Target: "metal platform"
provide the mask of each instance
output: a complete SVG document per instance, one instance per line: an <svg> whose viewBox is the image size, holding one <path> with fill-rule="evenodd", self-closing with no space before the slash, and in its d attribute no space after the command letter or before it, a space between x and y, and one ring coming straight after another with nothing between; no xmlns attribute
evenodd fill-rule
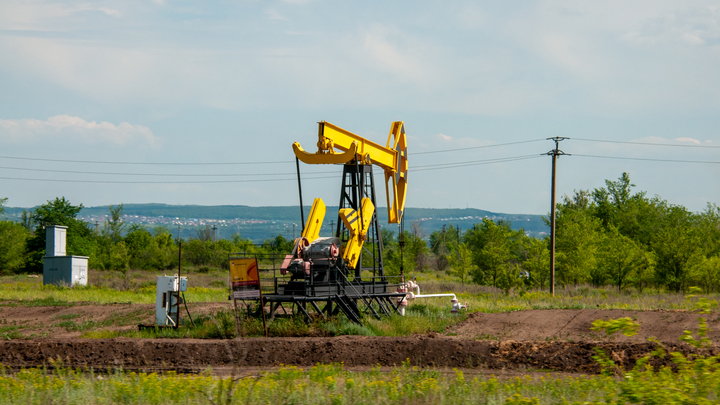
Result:
<svg viewBox="0 0 720 405"><path fill-rule="evenodd" d="M316 282L313 278L313 273L301 280L294 280L288 275L280 275L280 265L284 256L279 254L250 255L244 252L231 254L230 258L238 258L257 257L262 291L262 302L255 311L255 315L261 315L260 311L268 304L270 305L269 319L273 319L281 308L283 313L290 313L304 316L307 322L311 322L314 318L320 317L324 319L341 313L360 325L363 314L371 315L377 319L399 312L400 301L407 294L396 292L402 281L400 277L385 277L349 278L341 272L336 273L333 281ZM251 300L259 303L260 298Z"/></svg>

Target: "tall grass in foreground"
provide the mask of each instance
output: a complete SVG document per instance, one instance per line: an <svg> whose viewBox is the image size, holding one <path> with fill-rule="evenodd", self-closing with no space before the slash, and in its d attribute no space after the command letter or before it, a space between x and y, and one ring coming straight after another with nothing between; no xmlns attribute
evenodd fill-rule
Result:
<svg viewBox="0 0 720 405"><path fill-rule="evenodd" d="M89 370L56 369L52 375L42 368L25 369L15 374L1 373L0 378L0 404L269 404L391 404L402 403L425 404L614 404L635 403L692 404L715 403L720 395L720 372L715 363L697 363L692 366L681 367L677 374L666 368L656 373L649 369L628 372L618 378L614 376L589 376L560 378L551 376L500 379L480 376L466 377L462 371L455 370L451 373L442 373L436 370L419 370L406 364L389 372L381 372L378 367L365 372L346 371L341 364L317 365L308 369L283 367L276 371L236 379L213 377L209 370L200 375L187 375L125 372L120 369L109 375L98 375Z"/></svg>

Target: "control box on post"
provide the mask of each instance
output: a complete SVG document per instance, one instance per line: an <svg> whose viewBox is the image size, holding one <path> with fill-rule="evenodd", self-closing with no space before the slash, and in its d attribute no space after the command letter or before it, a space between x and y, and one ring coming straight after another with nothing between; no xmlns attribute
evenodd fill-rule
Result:
<svg viewBox="0 0 720 405"><path fill-rule="evenodd" d="M169 276L157 276L156 293L156 325L167 325L176 326L176 322L180 320L179 313L180 306L183 302L180 293L187 291L187 277Z"/></svg>

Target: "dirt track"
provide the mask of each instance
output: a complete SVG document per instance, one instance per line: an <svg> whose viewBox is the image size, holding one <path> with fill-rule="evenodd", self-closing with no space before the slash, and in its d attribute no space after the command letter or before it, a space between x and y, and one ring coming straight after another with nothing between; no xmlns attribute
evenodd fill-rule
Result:
<svg viewBox="0 0 720 405"><path fill-rule="evenodd" d="M147 340L121 338L104 340L81 339L71 336L0 342L0 363L13 368L39 366L60 358L65 366L111 369L121 367L128 369L153 370L173 369L182 372L197 372L210 367L270 367L282 364L304 366L320 363L342 362L349 367L394 366L409 359L411 364L421 366L472 368L486 370L550 370L577 373L594 373L600 370L592 359L595 346L603 349L619 364L630 368L639 357L652 350L654 346L645 341L650 335L660 338L669 349L690 353L695 350L677 340L685 329L696 330L699 314L667 311L535 310L493 314L474 313L467 320L444 333L399 338L381 337L344 336L331 338L254 338L230 340L153 339ZM590 330L590 324L597 319L619 318L626 316L635 318L641 323L640 334L631 338L623 336L609 338ZM38 323L52 319L70 308L3 308L0 317L16 322L23 321ZM72 311L97 319L119 311L142 311L137 318L144 318L152 313L144 306L73 307ZM707 316L711 328L710 339L716 345L720 339L720 322L716 315ZM720 346L714 346L707 353L720 353ZM83 314L87 309L93 314Z"/></svg>

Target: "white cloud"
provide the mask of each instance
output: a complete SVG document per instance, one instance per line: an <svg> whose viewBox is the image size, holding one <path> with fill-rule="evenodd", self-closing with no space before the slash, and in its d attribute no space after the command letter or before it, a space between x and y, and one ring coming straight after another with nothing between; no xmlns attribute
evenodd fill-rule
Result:
<svg viewBox="0 0 720 405"><path fill-rule="evenodd" d="M265 10L265 14L267 15L269 19L274 20L281 20L279 21L287 20L287 18L280 14L277 10L273 9L267 9L269 10Z"/></svg>
<svg viewBox="0 0 720 405"><path fill-rule="evenodd" d="M79 26L87 24L88 18L82 13L93 12L98 12L109 16L122 17L121 11L113 8L95 6L87 2L53 2L37 1L5 0L0 3L0 26L5 30L63 31L75 29Z"/></svg>
<svg viewBox="0 0 720 405"><path fill-rule="evenodd" d="M159 146L160 141L148 127L123 122L117 125L104 121L99 123L95 121L89 122L81 118L64 115L56 115L45 120L31 119L22 119L0 120L0 140L17 143L39 140L61 139L63 141L72 141L90 144L103 143L116 146L135 145L142 145L155 148Z"/></svg>
<svg viewBox="0 0 720 405"><path fill-rule="evenodd" d="M676 141L683 142L688 142L699 145L701 143L699 140L687 137L678 137L680 138L675 138Z"/></svg>
<svg viewBox="0 0 720 405"><path fill-rule="evenodd" d="M120 17L123 15L122 14L119 10L107 8L101 8L97 9L107 15L116 17Z"/></svg>
<svg viewBox="0 0 720 405"><path fill-rule="evenodd" d="M624 40L636 44L667 45L678 41L693 45L711 45L717 42L720 37L720 13L717 7L710 6L700 7L689 4L687 6L667 9L657 15L650 18L639 18L633 30L622 36Z"/></svg>
<svg viewBox="0 0 720 405"><path fill-rule="evenodd" d="M424 44L420 39L409 36L392 27L375 26L363 34L363 47L371 62L377 70L387 72L395 75L399 78L416 82L425 82L432 81L434 75L429 70L433 65L430 60L434 52L428 44Z"/></svg>
<svg viewBox="0 0 720 405"><path fill-rule="evenodd" d="M435 135L434 140L440 142L429 142L435 145L434 146L442 148L453 147L458 147L462 148L467 147L475 147L489 145L491 142L470 137L455 137L441 133ZM423 144L430 147L427 142Z"/></svg>

